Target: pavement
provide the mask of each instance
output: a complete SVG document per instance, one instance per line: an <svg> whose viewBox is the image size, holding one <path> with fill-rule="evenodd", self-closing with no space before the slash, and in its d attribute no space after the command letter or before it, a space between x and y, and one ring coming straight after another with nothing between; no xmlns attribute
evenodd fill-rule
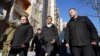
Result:
<svg viewBox="0 0 100 56"><path fill-rule="evenodd" d="M0 56L1 56L2 53L0 53Z"/></svg>
<svg viewBox="0 0 100 56"><path fill-rule="evenodd" d="M28 52L28 56L35 56L35 52L34 51L32 52ZM0 56L3 54L1 53L0 51ZM17 56L19 56L18 54Z"/></svg>
<svg viewBox="0 0 100 56"><path fill-rule="evenodd" d="M28 52L28 56L35 56L35 52L34 51L32 52ZM0 56L1 56L2 53L0 51ZM57 56L59 56L58 53ZM17 56L19 56L18 54Z"/></svg>

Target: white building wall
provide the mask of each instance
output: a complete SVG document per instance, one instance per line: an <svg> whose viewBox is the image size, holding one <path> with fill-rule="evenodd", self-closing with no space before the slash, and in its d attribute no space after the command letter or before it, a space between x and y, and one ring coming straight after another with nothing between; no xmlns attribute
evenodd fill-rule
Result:
<svg viewBox="0 0 100 56"><path fill-rule="evenodd" d="M63 29L63 21L61 17L60 22L60 31L64 30Z"/></svg>
<svg viewBox="0 0 100 56"><path fill-rule="evenodd" d="M48 0L48 15L53 17L52 18L52 20L53 18L52 23L55 23L54 18L55 20L55 0Z"/></svg>

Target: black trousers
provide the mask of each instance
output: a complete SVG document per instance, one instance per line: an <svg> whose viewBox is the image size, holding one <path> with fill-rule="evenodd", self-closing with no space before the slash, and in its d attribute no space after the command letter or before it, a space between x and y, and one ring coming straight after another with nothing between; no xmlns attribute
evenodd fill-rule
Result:
<svg viewBox="0 0 100 56"><path fill-rule="evenodd" d="M75 46L71 47L72 56L95 56L93 50L92 46L90 45L88 46Z"/></svg>
<svg viewBox="0 0 100 56"><path fill-rule="evenodd" d="M19 54L19 56L27 56L28 48L11 48L11 49L8 56L17 56L15 55Z"/></svg>
<svg viewBox="0 0 100 56"><path fill-rule="evenodd" d="M100 46L96 45L91 46L93 47L94 52L96 56L100 56L100 52L99 54L100 49L99 51L99 47Z"/></svg>
<svg viewBox="0 0 100 56"><path fill-rule="evenodd" d="M59 47L60 51L59 49L59 55L62 56L67 56L67 47L66 49L65 44L61 43Z"/></svg>
<svg viewBox="0 0 100 56"><path fill-rule="evenodd" d="M44 49L41 48L37 48L35 49L36 55L37 56L45 56L46 51L45 53Z"/></svg>
<svg viewBox="0 0 100 56"><path fill-rule="evenodd" d="M99 56L100 56L100 45L98 48Z"/></svg>

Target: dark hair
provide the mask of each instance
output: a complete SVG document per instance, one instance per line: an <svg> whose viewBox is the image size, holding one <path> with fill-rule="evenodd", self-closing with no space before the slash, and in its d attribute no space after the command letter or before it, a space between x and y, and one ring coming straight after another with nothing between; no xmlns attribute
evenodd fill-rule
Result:
<svg viewBox="0 0 100 56"><path fill-rule="evenodd" d="M37 31L39 30L43 30L40 28L38 28Z"/></svg>
<svg viewBox="0 0 100 56"><path fill-rule="evenodd" d="M47 17L48 20L48 17L51 17L50 20L51 19L52 20L52 17L50 16L48 16Z"/></svg>
<svg viewBox="0 0 100 56"><path fill-rule="evenodd" d="M29 24L28 16L23 15L24 16L20 16L22 17L20 18L25 17L27 21L27 24Z"/></svg>
<svg viewBox="0 0 100 56"><path fill-rule="evenodd" d="M74 8L70 8L69 11L71 10L75 10L76 12L76 9Z"/></svg>

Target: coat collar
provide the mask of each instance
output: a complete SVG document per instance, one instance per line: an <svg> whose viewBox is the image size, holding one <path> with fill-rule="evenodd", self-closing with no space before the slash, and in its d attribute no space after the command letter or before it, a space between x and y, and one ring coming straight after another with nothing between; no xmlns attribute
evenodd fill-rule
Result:
<svg viewBox="0 0 100 56"><path fill-rule="evenodd" d="M46 26L48 25L44 26L44 28L49 28L54 27L54 24L52 24L51 27Z"/></svg>
<svg viewBox="0 0 100 56"><path fill-rule="evenodd" d="M71 19L70 21L77 21L81 18L80 17L79 15L76 19L76 20L72 18Z"/></svg>

